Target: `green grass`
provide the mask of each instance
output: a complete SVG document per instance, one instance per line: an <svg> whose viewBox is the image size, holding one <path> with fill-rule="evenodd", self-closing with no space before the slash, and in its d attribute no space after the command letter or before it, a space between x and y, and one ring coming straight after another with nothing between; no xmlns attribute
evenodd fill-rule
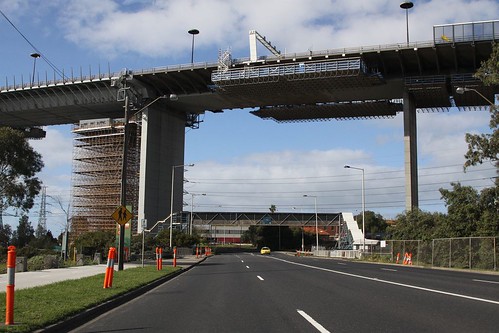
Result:
<svg viewBox="0 0 499 333"><path fill-rule="evenodd" d="M147 266L143 268L133 268L114 272L113 284L112 288L103 289L104 273L98 275L75 280L69 280L44 286L18 290L15 292L14 319L14 325L5 326L5 292L0 293L0 308L2 321L0 332L29 332L60 321L112 298L145 285L166 275L170 274L180 268L164 267L162 271L157 271L155 266Z"/></svg>

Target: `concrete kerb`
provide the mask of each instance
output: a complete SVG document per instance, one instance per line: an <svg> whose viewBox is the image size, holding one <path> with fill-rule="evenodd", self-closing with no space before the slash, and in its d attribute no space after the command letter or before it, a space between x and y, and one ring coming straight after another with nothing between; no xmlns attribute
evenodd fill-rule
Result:
<svg viewBox="0 0 499 333"><path fill-rule="evenodd" d="M178 271L158 279L146 285L121 295L119 295L103 303L83 311L64 320L33 332L37 333L53 333L68 332L75 329L80 326L104 313L132 300L137 297L178 276L206 260L207 256L198 261Z"/></svg>

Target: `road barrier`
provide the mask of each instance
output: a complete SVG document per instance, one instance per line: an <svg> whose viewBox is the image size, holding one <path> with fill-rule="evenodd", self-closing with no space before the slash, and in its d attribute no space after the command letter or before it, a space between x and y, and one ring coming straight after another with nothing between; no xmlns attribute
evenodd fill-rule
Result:
<svg viewBox="0 0 499 333"><path fill-rule="evenodd" d="M16 255L16 246L8 246L7 269L7 276L8 280L6 288L6 316L5 325L10 325L14 324L14 304L15 282L15 277Z"/></svg>
<svg viewBox="0 0 499 333"><path fill-rule="evenodd" d="M412 265L412 253L407 253L407 251L404 255L404 257L403 264L406 265Z"/></svg>
<svg viewBox="0 0 499 333"><path fill-rule="evenodd" d="M106 269L103 289L110 288L112 287L113 276L114 274L114 263L116 252L116 248L112 247L111 246L108 253L108 257Z"/></svg>
<svg viewBox="0 0 499 333"><path fill-rule="evenodd" d="M177 265L177 247L174 247L173 250L173 267L176 267Z"/></svg>
<svg viewBox="0 0 499 333"><path fill-rule="evenodd" d="M156 247L156 266L157 270L162 270L162 255L163 251L161 247Z"/></svg>

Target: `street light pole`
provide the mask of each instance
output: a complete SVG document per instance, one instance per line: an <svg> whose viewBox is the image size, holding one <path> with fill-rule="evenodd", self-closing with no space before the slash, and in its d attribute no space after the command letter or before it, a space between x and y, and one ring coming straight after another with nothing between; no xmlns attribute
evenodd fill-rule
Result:
<svg viewBox="0 0 499 333"><path fill-rule="evenodd" d="M199 194L191 193L191 214L189 230L189 234L192 235L193 229L193 210L194 196L195 196ZM201 194L198 195L205 196L207 194L203 193Z"/></svg>
<svg viewBox="0 0 499 333"><path fill-rule="evenodd" d="M318 221L317 204L317 196L305 195L302 196L305 197L313 197L314 199L315 216L315 220L316 238L316 251L320 250L319 249L319 245L318 228Z"/></svg>
<svg viewBox="0 0 499 333"><path fill-rule="evenodd" d="M481 93L477 90L472 88L462 87L457 87L456 90L457 93L460 94L464 94L465 92L472 91L476 93L480 96L492 106L494 106L496 105Z"/></svg>
<svg viewBox="0 0 499 333"><path fill-rule="evenodd" d="M192 39L191 54L191 64L193 64L194 47L194 41L195 35L199 34L199 30L197 29L192 29L187 32L192 35Z"/></svg>
<svg viewBox="0 0 499 333"><path fill-rule="evenodd" d="M408 16L408 10L414 6L414 4L410 1L404 1L404 2L400 4L400 8L405 9L406 13L406 25L407 41L407 45L409 45L409 33Z"/></svg>
<svg viewBox="0 0 499 333"><path fill-rule="evenodd" d="M188 166L190 167L195 165L193 164L189 164L187 165L173 165L172 168L171 190L171 198L170 209L171 207L170 214L170 231L169 235L170 237L169 244L170 250L172 247L172 241L173 231L172 233L173 225L173 215L174 195L174 188L175 172L175 168Z"/></svg>
<svg viewBox="0 0 499 333"><path fill-rule="evenodd" d="M347 165L345 165L344 168L359 170L362 172L362 218L363 238L362 251L365 252L365 195L364 176L364 169L362 168L354 167Z"/></svg>
<svg viewBox="0 0 499 333"><path fill-rule="evenodd" d="M121 180L120 203L122 207L126 207L127 185L127 172L128 156L129 134L129 121L131 117L129 115L129 100L127 88L125 83L124 90L124 124L123 133L124 137L123 142L122 165L121 172ZM120 224L119 231L118 254L118 270L120 271L124 269L124 253L125 231L125 224ZM141 112L148 107L160 99L168 98L175 101L177 96L173 94L169 96L165 95L158 97L133 114L132 117ZM126 77L122 79L126 81Z"/></svg>
<svg viewBox="0 0 499 333"><path fill-rule="evenodd" d="M35 60L41 56L40 54L35 52L35 53L30 54L31 58L32 56L34 60L33 63L33 67L32 80L31 84L33 87L35 76L36 62L37 61Z"/></svg>

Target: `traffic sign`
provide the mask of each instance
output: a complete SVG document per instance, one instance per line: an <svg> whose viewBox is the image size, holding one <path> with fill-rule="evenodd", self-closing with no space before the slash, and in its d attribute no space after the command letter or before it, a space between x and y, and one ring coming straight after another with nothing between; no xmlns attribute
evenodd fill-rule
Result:
<svg viewBox="0 0 499 333"><path fill-rule="evenodd" d="M124 206L119 206L114 212L111 216L117 223L121 225L125 225L131 218L132 220L133 214Z"/></svg>

